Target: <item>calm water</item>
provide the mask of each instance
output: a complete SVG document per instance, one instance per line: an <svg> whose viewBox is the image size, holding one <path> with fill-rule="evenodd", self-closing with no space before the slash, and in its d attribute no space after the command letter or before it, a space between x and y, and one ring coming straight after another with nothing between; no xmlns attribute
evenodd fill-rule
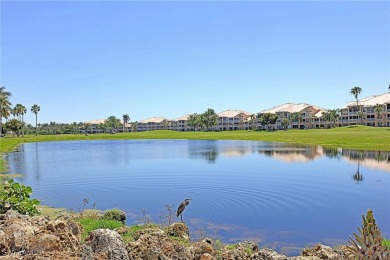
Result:
<svg viewBox="0 0 390 260"><path fill-rule="evenodd" d="M245 240L257 240L261 246L267 246L289 255L296 255L302 247L309 246L319 242L330 245L347 243L348 237L361 226L361 215L366 213L367 209L373 209L374 215L385 237L390 239L390 152L361 152L313 147L293 147L275 143L244 141L141 140L121 140L117 141L87 141L32 143L22 145L17 152L9 154L10 173L20 173L24 176L15 180L33 188L35 198L43 200L43 204L77 210L83 207L82 199L89 198L88 208L104 210L116 207L125 211L128 217L127 224L137 223L142 215L141 210L145 209L155 223L159 223L166 212L165 205L175 204L175 210L183 198L193 198L183 215L184 221L190 226L192 239L204 236L219 238L226 244Z"/></svg>

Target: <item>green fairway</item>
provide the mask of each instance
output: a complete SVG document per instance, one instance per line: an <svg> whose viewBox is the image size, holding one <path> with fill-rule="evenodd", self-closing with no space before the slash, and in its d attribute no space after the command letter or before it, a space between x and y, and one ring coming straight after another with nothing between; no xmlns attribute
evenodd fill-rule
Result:
<svg viewBox="0 0 390 260"><path fill-rule="evenodd" d="M189 139L212 140L246 140L269 141L281 142L311 145L318 145L326 147L332 147L353 149L360 150L373 150L390 151L390 128L378 128L362 126L346 127L327 129L294 130L269 132L265 131L250 131L244 130L216 132L181 132L165 130L155 131L127 133L107 134L91 134L87 136L80 134L47 135L37 136L31 135L23 137L6 137L0 139L0 150L1 154L13 151L19 144L29 142L57 141L80 140L94 140L135 139ZM5 171L4 159L1 157L0 166L0 172Z"/></svg>

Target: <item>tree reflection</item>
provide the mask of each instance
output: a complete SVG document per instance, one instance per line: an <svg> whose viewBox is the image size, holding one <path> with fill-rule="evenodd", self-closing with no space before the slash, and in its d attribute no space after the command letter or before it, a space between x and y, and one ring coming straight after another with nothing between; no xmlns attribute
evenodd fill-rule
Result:
<svg viewBox="0 0 390 260"><path fill-rule="evenodd" d="M352 178L358 183L361 183L359 182L363 181L364 177L360 171L360 165L361 161L364 157L364 153L359 151L357 159L358 165L357 171L353 174Z"/></svg>
<svg viewBox="0 0 390 260"><path fill-rule="evenodd" d="M207 161L208 163L213 164L215 163L219 153L217 145L215 141L211 141L206 145L197 145L197 144L189 146L189 152L190 158L195 159L203 159Z"/></svg>

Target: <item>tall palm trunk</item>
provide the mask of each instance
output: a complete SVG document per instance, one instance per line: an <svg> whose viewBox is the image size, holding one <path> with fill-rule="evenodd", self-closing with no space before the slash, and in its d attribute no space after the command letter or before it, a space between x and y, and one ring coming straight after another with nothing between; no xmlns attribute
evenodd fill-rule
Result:
<svg viewBox="0 0 390 260"><path fill-rule="evenodd" d="M37 137L37 112L36 114L36 122L35 133Z"/></svg>

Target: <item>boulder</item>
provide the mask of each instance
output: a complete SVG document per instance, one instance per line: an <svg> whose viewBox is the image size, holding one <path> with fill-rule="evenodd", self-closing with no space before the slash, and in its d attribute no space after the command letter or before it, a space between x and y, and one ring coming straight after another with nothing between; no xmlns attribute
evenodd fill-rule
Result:
<svg viewBox="0 0 390 260"><path fill-rule="evenodd" d="M7 221L6 226L5 228L4 226L4 235L3 239L4 243L8 244L8 250L15 252L22 250L27 247L30 238L31 239L34 235L34 230L32 226L28 223L21 219L17 218L12 218Z"/></svg>
<svg viewBox="0 0 390 260"><path fill-rule="evenodd" d="M128 255L126 250L122 239L119 234L115 231L107 229L96 229L98 230L91 231L86 239L86 245L91 246L93 253L103 253L107 255L109 259L122 259L126 260L129 259Z"/></svg>

